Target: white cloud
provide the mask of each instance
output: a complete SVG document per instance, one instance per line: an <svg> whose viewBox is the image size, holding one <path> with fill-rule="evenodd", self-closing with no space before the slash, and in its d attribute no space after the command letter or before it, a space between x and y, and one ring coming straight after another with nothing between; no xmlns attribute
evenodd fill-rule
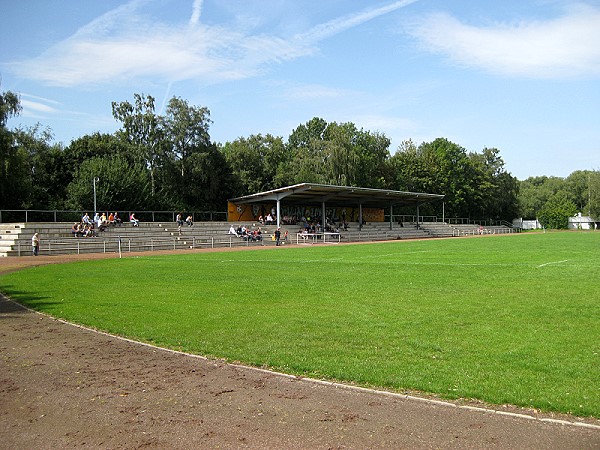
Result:
<svg viewBox="0 0 600 450"><path fill-rule="evenodd" d="M558 78L600 75L600 10L587 6L580 6L570 10L567 14L555 20L523 22L512 24L496 24L488 27L467 25L446 14L431 15L418 23L411 31L414 36L418 38L427 50L443 54L459 65L478 68L494 73L513 76L522 76L538 78Z"/></svg>
<svg viewBox="0 0 600 450"><path fill-rule="evenodd" d="M194 26L198 24L200 17L202 8L203 0L194 0L193 6L192 9L192 15L189 22L191 26Z"/></svg>
<svg viewBox="0 0 600 450"><path fill-rule="evenodd" d="M149 0L133 0L84 25L71 37L55 45L37 57L8 64L7 68L21 77L41 81L49 85L69 87L83 85L121 82L129 80L133 82L143 78L164 82L194 79L206 82L213 82L254 76L267 68L269 64L296 59L317 52L315 45L321 40L412 3L417 0L397 1L382 7L369 9L319 25L308 31L289 39L267 34L253 34L225 26L203 25L200 21L202 0L194 0L188 27L149 20L142 11Z"/></svg>
<svg viewBox="0 0 600 450"><path fill-rule="evenodd" d="M23 115L26 117L37 117L40 113L45 114L49 114L56 113L58 110L55 108L44 103L38 101L34 101L21 98L20 102L23 109Z"/></svg>
<svg viewBox="0 0 600 450"><path fill-rule="evenodd" d="M323 99L342 98L347 97L350 93L347 91L316 84L298 84L294 85L284 85L281 96L286 99L301 100L307 100L311 101L317 99Z"/></svg>
<svg viewBox="0 0 600 450"><path fill-rule="evenodd" d="M414 3L419 0L400 0L378 8L372 8L364 10L362 12L338 18L316 26L308 32L298 35L296 39L311 42L316 42L335 35L366 22L376 18L390 13Z"/></svg>

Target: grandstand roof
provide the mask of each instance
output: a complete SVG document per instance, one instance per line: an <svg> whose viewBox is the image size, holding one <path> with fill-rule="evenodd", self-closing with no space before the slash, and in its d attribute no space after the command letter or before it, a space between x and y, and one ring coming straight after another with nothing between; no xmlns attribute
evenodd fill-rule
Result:
<svg viewBox="0 0 600 450"><path fill-rule="evenodd" d="M442 199L445 195L435 194L408 192L357 187L326 185L310 183L303 183L231 199L229 201L235 204L267 203L285 199L285 204L300 205L320 205L325 202L328 206L348 206L354 204L360 204L364 206L384 208L393 205L418 205L429 202Z"/></svg>

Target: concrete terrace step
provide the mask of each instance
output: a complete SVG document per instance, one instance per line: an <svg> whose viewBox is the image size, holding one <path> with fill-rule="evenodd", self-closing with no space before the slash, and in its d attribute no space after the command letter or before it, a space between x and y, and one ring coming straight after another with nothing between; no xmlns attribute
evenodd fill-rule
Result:
<svg viewBox="0 0 600 450"><path fill-rule="evenodd" d="M199 222L190 227L184 225L180 236L175 222L141 222L138 228L126 222L120 226L112 226L103 232L99 232L97 237L79 238L74 237L71 232L72 221L61 223L34 223L0 224L0 256L15 256L31 254L31 237L35 232L39 233L41 241L40 254L45 255L104 252L118 252L120 243L122 252L131 252L161 250L275 245L275 241L271 238L276 229L276 225L260 226L263 233L263 241L247 241L227 233L232 224L236 227L240 225L252 226L252 223L230 222ZM426 231L408 226L400 227L395 225L391 231L388 223L365 224L360 230L357 223L350 223L347 231L341 231L339 238L329 235L325 237L325 242L349 242L406 239L431 237ZM301 225L282 225L282 234L288 231L289 236L288 245L297 243L296 235L301 230ZM323 242L322 236L311 240L311 244Z"/></svg>

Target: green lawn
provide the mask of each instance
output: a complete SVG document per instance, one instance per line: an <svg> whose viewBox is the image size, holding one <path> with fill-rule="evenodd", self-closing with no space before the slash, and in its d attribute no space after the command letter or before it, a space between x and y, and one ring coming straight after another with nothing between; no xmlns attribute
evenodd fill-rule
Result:
<svg viewBox="0 0 600 450"><path fill-rule="evenodd" d="M474 398L497 404L507 403L600 418L600 232L566 232L447 240L409 241L346 246L283 247L268 250L138 257L38 267L0 277L0 289L23 304L64 319L161 346L271 368L290 373L344 381L396 390L418 390L450 398Z"/></svg>

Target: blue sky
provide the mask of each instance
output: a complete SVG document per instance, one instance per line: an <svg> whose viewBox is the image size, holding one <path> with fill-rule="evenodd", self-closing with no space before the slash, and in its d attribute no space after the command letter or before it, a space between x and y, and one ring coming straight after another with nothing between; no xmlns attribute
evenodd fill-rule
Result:
<svg viewBox="0 0 600 450"><path fill-rule="evenodd" d="M399 1L299 0L0 0L0 90L19 93L24 112L8 122L10 128L37 124L51 128L56 140L68 145L72 139L97 131L113 133L119 126L111 115L111 101L132 101L135 92L154 96L158 114L171 96L180 96L192 105L209 107L213 123L210 130L212 140L223 143L252 134L271 134L287 138L294 128L317 116L331 122L353 122L361 129L383 133L392 140L392 154L403 140L412 139L416 144L443 136L473 152L488 147L498 148L508 171L520 179L541 175L566 177L575 170L600 169L600 1L529 0L403 0Z"/></svg>

